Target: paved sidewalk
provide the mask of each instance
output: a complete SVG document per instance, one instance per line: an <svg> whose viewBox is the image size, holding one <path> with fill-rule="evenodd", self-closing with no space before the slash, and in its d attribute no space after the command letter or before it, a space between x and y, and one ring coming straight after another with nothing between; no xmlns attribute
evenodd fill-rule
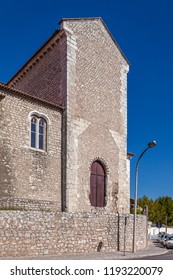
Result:
<svg viewBox="0 0 173 280"><path fill-rule="evenodd" d="M65 254L53 256L46 256L48 257L42 256L41 259L48 259L75 260L101 260L110 260L117 259L121 260L126 259L135 259L143 257L152 255L156 255L165 254L167 251L168 250L156 241L152 240L153 241L149 240L148 243L148 247L143 250L139 251L135 253L129 252L125 252L125 256L123 252L118 251L110 253L100 252L90 253L70 254Z"/></svg>
<svg viewBox="0 0 173 280"><path fill-rule="evenodd" d="M135 252L137 253L127 252L122 252L118 251L110 253L101 252L87 253L67 254L48 255L44 255L33 257L24 257L18 258L20 257L8 258L0 258L1 259L8 259L12 260L16 259L21 260L68 260L112 260L117 259L121 260L126 259L137 259L139 258L148 256L165 254L168 250L160 244L160 243L155 240L149 240L148 243L148 247L143 250Z"/></svg>

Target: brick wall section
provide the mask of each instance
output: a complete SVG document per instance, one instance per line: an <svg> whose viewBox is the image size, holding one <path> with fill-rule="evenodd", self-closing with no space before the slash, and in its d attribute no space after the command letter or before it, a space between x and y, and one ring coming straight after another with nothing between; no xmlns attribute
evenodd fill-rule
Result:
<svg viewBox="0 0 173 280"><path fill-rule="evenodd" d="M27 93L31 95L61 106L65 106L65 96L64 89L66 89L66 38L63 32L59 31L42 50L27 63L19 73L10 81L8 85L16 89Z"/></svg>
<svg viewBox="0 0 173 280"><path fill-rule="evenodd" d="M48 255L64 253L89 252L96 252L100 241L102 241L103 245L100 251L110 252L114 252L119 249L120 251L124 251L124 225L125 215L120 215L119 217L115 214L108 214L104 211L100 212L80 213L45 212L45 211L0 211L0 256L2 257L21 256L28 256ZM146 247L146 216L139 216L137 220L137 232L140 237L137 241L137 250L142 249ZM126 230L126 251L132 251L132 227L133 217L131 214L128 219Z"/></svg>
<svg viewBox="0 0 173 280"><path fill-rule="evenodd" d="M21 206L27 208L39 208L35 206L40 204L41 209L45 207L51 209L52 202L56 204L56 210L61 209L61 116L61 112L54 108L42 104L35 101L28 100L14 94L6 94L6 96L0 103L0 169L0 206L4 207ZM48 134L47 153L30 148L30 128L29 115L32 111L41 113L48 117Z"/></svg>
<svg viewBox="0 0 173 280"><path fill-rule="evenodd" d="M89 198L90 186L90 171L91 163L96 159L100 159L105 166L107 173L107 204L106 208L108 212L114 211L129 212L129 186L127 166L127 80L128 64L127 62L100 19L95 19L89 20L85 19L69 20L68 19L61 22L61 28L66 31L67 39L67 142L67 211L71 212L80 210L87 211L91 209Z"/></svg>

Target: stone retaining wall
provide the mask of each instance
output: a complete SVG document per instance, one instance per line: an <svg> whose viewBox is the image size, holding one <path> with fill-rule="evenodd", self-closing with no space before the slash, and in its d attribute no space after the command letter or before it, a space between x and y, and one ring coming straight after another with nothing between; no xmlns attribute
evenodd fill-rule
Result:
<svg viewBox="0 0 173 280"><path fill-rule="evenodd" d="M25 211L29 209L29 210L42 211L54 211L58 208L59 204L56 202L54 202L46 200L35 200L29 199L11 198L0 198L0 210L16 210Z"/></svg>
<svg viewBox="0 0 173 280"><path fill-rule="evenodd" d="M14 211L0 210L0 256L2 257L46 255L64 253L87 252L93 252L100 251L111 252L119 250L124 251L124 232L126 236L126 251L131 251L132 245L133 215L128 215L126 229L125 226L125 215L109 214L101 210L98 211L94 209L89 213L68 213L60 212L38 211ZM146 244L146 216L138 216L137 223L137 249L145 248Z"/></svg>

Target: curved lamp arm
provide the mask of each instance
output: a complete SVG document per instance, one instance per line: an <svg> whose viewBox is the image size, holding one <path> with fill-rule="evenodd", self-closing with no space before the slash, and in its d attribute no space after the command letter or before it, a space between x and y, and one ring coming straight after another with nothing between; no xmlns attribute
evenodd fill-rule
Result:
<svg viewBox="0 0 173 280"><path fill-rule="evenodd" d="M135 179L135 183L134 200L134 216L133 233L133 253L137 252L136 251L136 220L137 212L136 214L137 210L137 194L138 178L138 168L140 160L144 154L148 149L152 148L157 145L157 142L155 141L153 141L149 143L147 148L142 152L137 161L136 166Z"/></svg>

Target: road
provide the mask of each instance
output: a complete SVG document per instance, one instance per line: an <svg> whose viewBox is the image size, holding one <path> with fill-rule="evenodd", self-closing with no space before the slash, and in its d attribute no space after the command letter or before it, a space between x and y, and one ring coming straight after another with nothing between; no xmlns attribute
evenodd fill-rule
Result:
<svg viewBox="0 0 173 280"><path fill-rule="evenodd" d="M173 248L172 250L168 250L168 253L160 255L150 256L142 258L140 258L138 259L145 260L173 260Z"/></svg>

